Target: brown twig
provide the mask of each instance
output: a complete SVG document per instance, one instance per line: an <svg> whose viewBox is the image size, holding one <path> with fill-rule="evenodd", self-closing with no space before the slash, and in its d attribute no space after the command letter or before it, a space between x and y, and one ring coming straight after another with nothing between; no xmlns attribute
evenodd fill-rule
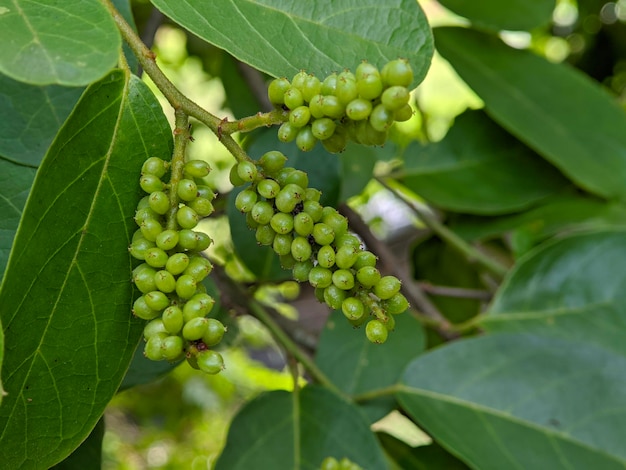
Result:
<svg viewBox="0 0 626 470"><path fill-rule="evenodd" d="M437 296L470 299L488 301L492 299L492 294L485 290L465 288L447 286L435 285L428 282L418 282L417 285L426 293Z"/></svg>

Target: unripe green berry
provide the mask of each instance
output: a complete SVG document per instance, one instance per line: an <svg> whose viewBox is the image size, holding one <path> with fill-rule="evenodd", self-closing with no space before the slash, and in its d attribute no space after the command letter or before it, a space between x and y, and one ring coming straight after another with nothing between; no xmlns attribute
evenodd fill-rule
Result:
<svg viewBox="0 0 626 470"><path fill-rule="evenodd" d="M129 250L130 254L135 258L141 260L145 260L145 254L146 250L155 246L155 243L144 238L139 238L131 243Z"/></svg>
<svg viewBox="0 0 626 470"><path fill-rule="evenodd" d="M144 356L149 359L154 361L158 361L163 360L163 356L162 347L163 339L167 336L163 335L156 335L149 338L146 343L144 347Z"/></svg>
<svg viewBox="0 0 626 470"><path fill-rule="evenodd" d="M214 212L214 208L212 203L209 199L202 197L198 197L186 204L197 213L199 217L206 217Z"/></svg>
<svg viewBox="0 0 626 470"><path fill-rule="evenodd" d="M268 97L271 103L275 105L280 105L284 104L284 95L286 91L290 88L291 84L287 78L278 78L272 81L271 81L268 87Z"/></svg>
<svg viewBox="0 0 626 470"><path fill-rule="evenodd" d="M157 237L163 230L162 225L155 219L146 219L140 224L140 229L145 239L152 242L155 242Z"/></svg>
<svg viewBox="0 0 626 470"><path fill-rule="evenodd" d="M167 331L161 318L157 318L152 320L145 325L143 332L144 339L148 340L155 336L159 336L163 337L167 335Z"/></svg>
<svg viewBox="0 0 626 470"><path fill-rule="evenodd" d="M310 272L313 267L313 263L309 260L306 260L301 262L295 262L292 269L292 276L295 281L299 282L303 282L308 281L308 277Z"/></svg>
<svg viewBox="0 0 626 470"><path fill-rule="evenodd" d="M332 284L324 289L324 302L331 308L335 310L340 309L342 305L342 303L346 298L347 292L337 287L333 284Z"/></svg>
<svg viewBox="0 0 626 470"><path fill-rule="evenodd" d="M317 258L319 266L326 268L332 267L335 263L335 251L333 247L329 245L327 245L320 247L317 254Z"/></svg>
<svg viewBox="0 0 626 470"><path fill-rule="evenodd" d="M162 191L157 191L150 194L148 201L149 206L155 213L163 215L163 214L167 213L170 207L170 203L168 195Z"/></svg>
<svg viewBox="0 0 626 470"><path fill-rule="evenodd" d="M307 71L301 70L295 74L291 81L292 87L294 87L301 91L304 89L308 76L306 72Z"/></svg>
<svg viewBox="0 0 626 470"><path fill-rule="evenodd" d="M284 166L287 160L287 157L279 151L271 151L266 153L260 158L259 162L262 168L264 173L271 175L276 173L280 171Z"/></svg>
<svg viewBox="0 0 626 470"><path fill-rule="evenodd" d="M236 197L235 202L235 206L240 212L245 213L250 212L257 201L258 196L256 192L250 189L245 189L239 193Z"/></svg>
<svg viewBox="0 0 626 470"><path fill-rule="evenodd" d="M160 291L153 291L144 295L145 303L152 309L157 311L161 311L165 309L170 303L170 301L166 294Z"/></svg>
<svg viewBox="0 0 626 470"><path fill-rule="evenodd" d="M298 133L296 137L296 144L299 149L304 152L307 152L312 150L317 142L317 140L313 134L311 126L307 125L307 126L301 128Z"/></svg>
<svg viewBox="0 0 626 470"><path fill-rule="evenodd" d="M292 85L285 93L283 97L285 106L289 109L292 110L304 104L304 99L300 90Z"/></svg>
<svg viewBox="0 0 626 470"><path fill-rule="evenodd" d="M294 216L294 230L297 234L301 236L306 237L312 233L314 225L313 219L308 213L304 212L300 212Z"/></svg>
<svg viewBox="0 0 626 470"><path fill-rule="evenodd" d="M299 193L297 196L298 198L303 199L306 193L306 189L309 182L307 173L301 170L295 169L289 172L284 179L284 187L287 187L289 185L294 185L298 187L292 188Z"/></svg>
<svg viewBox="0 0 626 470"><path fill-rule="evenodd" d="M201 256L196 255L191 257L190 256L190 261L188 266L183 273L185 275L189 275L193 277L197 281L195 282L200 282L208 276L211 272L213 268L211 262L207 259Z"/></svg>
<svg viewBox="0 0 626 470"><path fill-rule="evenodd" d="M210 246L213 241L206 233L202 232L195 232L197 242L196 243L196 251L200 252L205 250Z"/></svg>
<svg viewBox="0 0 626 470"><path fill-rule="evenodd" d="M325 116L323 105L324 105L324 96L320 94L313 96L309 104L309 108L312 118L319 119Z"/></svg>
<svg viewBox="0 0 626 470"><path fill-rule="evenodd" d="M160 311L156 309L151 308L146 301L145 294L136 299L133 305L132 313L139 318L146 320L151 320L156 318L160 315Z"/></svg>
<svg viewBox="0 0 626 470"><path fill-rule="evenodd" d="M205 198L211 201L215 199L216 195L212 188L206 185L197 185L198 194L198 198Z"/></svg>
<svg viewBox="0 0 626 470"><path fill-rule="evenodd" d="M368 266L375 267L378 258L372 252L364 250L359 252L357 256L357 259L352 267L353 269L357 270L357 271L363 267Z"/></svg>
<svg viewBox="0 0 626 470"><path fill-rule="evenodd" d="M399 314L405 312L409 308L409 304L407 299L402 293L398 292L388 299L382 302L382 307L386 313L393 314Z"/></svg>
<svg viewBox="0 0 626 470"><path fill-rule="evenodd" d="M400 122L404 122L410 120L413 115L413 111L412 107L408 104L407 104L402 107L394 112L394 120Z"/></svg>
<svg viewBox="0 0 626 470"><path fill-rule="evenodd" d="M179 297L183 299L188 299L192 297L196 292L196 285L197 283L193 276L189 275L181 275L176 282L176 292Z"/></svg>
<svg viewBox="0 0 626 470"><path fill-rule="evenodd" d="M334 232L335 238L339 237L347 232L348 226L347 219L331 207L332 211L328 211L328 213L322 217L322 222L328 226L331 227Z"/></svg>
<svg viewBox="0 0 626 470"><path fill-rule="evenodd" d="M257 239L258 244L266 246L272 245L275 237L276 233L273 228L269 225L260 225L256 230L255 235L256 241Z"/></svg>
<svg viewBox="0 0 626 470"><path fill-rule="evenodd" d="M165 186L164 184L160 179L160 178L152 174L143 174L140 179L140 186L146 193L150 193L163 190Z"/></svg>
<svg viewBox="0 0 626 470"><path fill-rule="evenodd" d="M184 229L192 229L197 226L199 221L199 217L197 213L192 209L188 206L182 204L178 209L176 215L176 219L180 227Z"/></svg>
<svg viewBox="0 0 626 470"><path fill-rule="evenodd" d="M340 153L344 151L346 147L347 143L347 135L343 124L342 126L338 126L332 136L322 141L324 148L330 153Z"/></svg>
<svg viewBox="0 0 626 470"><path fill-rule="evenodd" d="M303 203L303 212L309 214L314 222L321 220L322 215L323 207L318 201L310 200L305 200Z"/></svg>
<svg viewBox="0 0 626 470"><path fill-rule="evenodd" d="M344 269L338 269L332 273L332 283L338 287L343 290L351 290L354 286L354 276L350 270Z"/></svg>
<svg viewBox="0 0 626 470"><path fill-rule="evenodd" d="M201 317L197 317L191 319L184 324L182 332L183 337L187 340L191 341L195 341L201 339L206 332L208 324L207 318Z"/></svg>
<svg viewBox="0 0 626 470"><path fill-rule="evenodd" d="M216 345L220 343L226 331L226 327L218 320L210 317L207 321L207 325L206 330L203 336L202 335L202 340L206 346L211 347Z"/></svg>
<svg viewBox="0 0 626 470"><path fill-rule="evenodd" d="M279 258L280 264L282 268L288 270L288 269L292 269L295 265L297 263L291 254L292 253L289 253L285 255L280 255Z"/></svg>
<svg viewBox="0 0 626 470"><path fill-rule="evenodd" d="M143 263L133 270L133 281L139 290L144 294L152 291L157 288L155 281L156 270L147 264Z"/></svg>
<svg viewBox="0 0 626 470"><path fill-rule="evenodd" d="M155 275L154 280L156 288L162 292L169 293L175 291L176 281L173 275L169 271L165 270L159 270Z"/></svg>
<svg viewBox="0 0 626 470"><path fill-rule="evenodd" d="M370 288L377 284L381 278L381 274L375 267L371 266L365 266L357 270L356 277L358 282L366 288Z"/></svg>
<svg viewBox="0 0 626 470"><path fill-rule="evenodd" d="M365 313L365 307L362 301L355 297L348 297L343 301L341 305L341 309L344 315L350 320L355 321L360 319Z"/></svg>
<svg viewBox="0 0 626 470"><path fill-rule="evenodd" d="M173 249L178 243L179 239L179 235L178 231L174 230L165 230L158 234L156 238L156 245L160 248L166 251Z"/></svg>
<svg viewBox="0 0 626 470"><path fill-rule="evenodd" d="M346 107L346 114L348 118L357 121L367 119L371 113L373 108L372 101L361 98L357 98L348 103Z"/></svg>
<svg viewBox="0 0 626 470"><path fill-rule="evenodd" d="M302 88L301 89L305 102L310 102L312 98L320 93L322 85L319 79L310 73L305 80Z"/></svg>
<svg viewBox="0 0 626 470"><path fill-rule="evenodd" d="M388 88L382 93L381 100L382 105L387 109L391 111L396 111L402 108L408 104L410 96L408 89L406 87L398 86L393 86Z"/></svg>
<svg viewBox="0 0 626 470"><path fill-rule="evenodd" d="M368 100L373 100L379 97L383 90L383 86L381 78L379 74L370 74L363 77L357 80L357 88L359 97Z"/></svg>
<svg viewBox="0 0 626 470"><path fill-rule="evenodd" d="M336 119L342 118L345 112L345 105L341 104L336 96L330 95L324 97L322 108L324 115L331 118Z"/></svg>
<svg viewBox="0 0 626 470"><path fill-rule="evenodd" d="M217 352L213 350L206 350L198 353L197 358L197 366L204 372L213 375L218 373L224 369L224 362L222 356Z"/></svg>
<svg viewBox="0 0 626 470"><path fill-rule="evenodd" d="M305 191L300 186L293 184L287 184L277 195L274 202L277 209L284 213L291 213L299 202L301 202Z"/></svg>
<svg viewBox="0 0 626 470"><path fill-rule="evenodd" d="M337 84L335 94L341 104L346 105L353 100L356 99L358 94L357 87L355 80L342 77L337 80Z"/></svg>
<svg viewBox="0 0 626 470"><path fill-rule="evenodd" d="M403 59L397 59L392 61L391 61L384 66L381 72L381 76L386 86L400 86L407 87L413 82L413 72L411 67L407 60Z"/></svg>
<svg viewBox="0 0 626 470"><path fill-rule="evenodd" d="M163 311L162 316L162 321L165 328L169 334L176 335L180 333L182 329L184 323L183 318L183 314L181 308L177 306L169 306Z"/></svg>
<svg viewBox="0 0 626 470"><path fill-rule="evenodd" d="M157 268L161 268L165 266L167 262L168 258L167 253L163 250L157 247L153 247L146 250L144 255L144 259L147 264L153 267Z"/></svg>
<svg viewBox="0 0 626 470"><path fill-rule="evenodd" d="M247 182L241 178L238 173L238 164L235 164L231 169L229 173L229 180L233 186L237 187L243 185Z"/></svg>
<svg viewBox="0 0 626 470"><path fill-rule="evenodd" d="M282 212L278 212L272 216L270 221L270 225L275 232L279 234L285 234L290 233L293 229L293 216L290 214Z"/></svg>
<svg viewBox="0 0 626 470"><path fill-rule="evenodd" d="M179 336L167 336L162 340L161 347L162 358L168 361L173 361L177 360L181 358L183 353L183 339Z"/></svg>
<svg viewBox="0 0 626 470"><path fill-rule="evenodd" d="M334 95L336 89L337 81L337 73L332 73L326 77L322 83L320 93L323 95Z"/></svg>
<svg viewBox="0 0 626 470"><path fill-rule="evenodd" d="M271 199L275 198L278 193L280 192L281 188L278 182L273 179L268 178L262 180L258 182L257 186L257 190L258 194L267 199Z"/></svg>
<svg viewBox="0 0 626 470"><path fill-rule="evenodd" d="M202 160L191 160L186 162L184 166L184 172L188 177L195 178L204 178L210 173L211 169L210 165L206 161Z"/></svg>
<svg viewBox="0 0 626 470"><path fill-rule="evenodd" d="M332 273L329 269L320 267L321 266L315 266L310 270L308 279L310 284L314 287L325 288L332 284Z"/></svg>
<svg viewBox="0 0 626 470"><path fill-rule="evenodd" d="M401 285L400 280L393 276L384 276L375 284L373 290L374 294L382 300L390 299L394 295L400 291Z"/></svg>
<svg viewBox="0 0 626 470"><path fill-rule="evenodd" d="M143 174L148 174L156 176L158 179L164 176L170 164L162 159L155 157L149 157L143 164L141 172Z"/></svg>
<svg viewBox="0 0 626 470"><path fill-rule="evenodd" d="M291 244L291 253L296 261L304 261L310 258L312 254L311 246L307 238L300 236L296 236L293 240Z"/></svg>
<svg viewBox="0 0 626 470"><path fill-rule="evenodd" d="M181 179L177 186L177 193L180 199L187 202L194 200L197 196L197 187L196 183L192 180L188 179Z"/></svg>
<svg viewBox="0 0 626 470"><path fill-rule="evenodd" d="M192 251L196 250L198 242L197 235L196 237L196 232L190 229L184 229L179 231L179 237L178 248L181 250L187 250Z"/></svg>
<svg viewBox="0 0 626 470"><path fill-rule="evenodd" d="M289 121L293 127L301 128L304 127L309 121L311 117L311 114L308 106L300 106L292 110L289 114Z"/></svg>
<svg viewBox="0 0 626 470"><path fill-rule="evenodd" d="M329 225L320 222L315 224L313 228L312 234L315 241L318 245L330 245L333 241L335 237L334 230Z"/></svg>
<svg viewBox="0 0 626 470"><path fill-rule="evenodd" d="M278 233L274 238L272 246L273 250L279 255L285 255L291 253L291 247L293 238L291 234L282 234Z"/></svg>
<svg viewBox="0 0 626 470"><path fill-rule="evenodd" d="M356 80L361 80L370 75L374 75L376 76L380 75L378 68L374 65L365 60L363 60L357 67L355 71L355 76Z"/></svg>
<svg viewBox="0 0 626 470"><path fill-rule="evenodd" d="M242 161L237 164L237 174L243 181L247 182L251 182L255 180L258 172L256 165L252 162L248 161Z"/></svg>
<svg viewBox="0 0 626 470"><path fill-rule="evenodd" d="M167 261L165 267L167 271L174 275L178 275L182 273L186 269L189 264L189 258L187 254L183 253L176 253L171 256Z"/></svg>
<svg viewBox="0 0 626 470"><path fill-rule="evenodd" d="M366 326L366 336L369 341L373 343L380 344L384 343L387 339L388 335L388 331L384 323L379 320L375 319L369 321Z"/></svg>
<svg viewBox="0 0 626 470"><path fill-rule="evenodd" d="M136 211L134 219L136 223L140 226L144 221L149 220L158 220L161 214L158 214L149 207L145 207Z"/></svg>
<svg viewBox="0 0 626 470"><path fill-rule="evenodd" d="M358 251L352 246L345 245L336 250L335 264L340 268L345 269L351 268L356 261L358 256Z"/></svg>
<svg viewBox="0 0 626 470"><path fill-rule="evenodd" d="M384 132L393 124L393 120L394 116L392 111L390 111L381 104L379 104L373 109L371 114L369 118L369 122L374 129L380 132Z"/></svg>

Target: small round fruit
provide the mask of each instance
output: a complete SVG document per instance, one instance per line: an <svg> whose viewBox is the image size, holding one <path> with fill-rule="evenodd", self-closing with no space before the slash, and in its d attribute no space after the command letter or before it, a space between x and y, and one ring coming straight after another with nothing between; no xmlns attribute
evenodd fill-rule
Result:
<svg viewBox="0 0 626 470"><path fill-rule="evenodd" d="M370 288L374 286L378 283L381 278L381 275L378 269L372 266L365 266L357 270L356 275L357 281L366 288Z"/></svg>
<svg viewBox="0 0 626 470"><path fill-rule="evenodd" d="M162 215L168 212L170 205L169 197L165 192L161 191L156 191L151 193L148 200L149 207L155 212Z"/></svg>
<svg viewBox="0 0 626 470"><path fill-rule="evenodd" d="M190 299L196 292L196 287L197 281L190 275L181 275L176 282L176 291L177 295L183 299Z"/></svg>
<svg viewBox="0 0 626 470"><path fill-rule="evenodd" d="M159 178L163 177L169 167L169 163L157 157L149 157L143 164L141 172L143 174L148 174L153 175Z"/></svg>
<svg viewBox="0 0 626 470"><path fill-rule="evenodd" d="M292 269L292 276L295 281L299 282L303 282L308 281L310 272L313 267L312 261L308 259L302 262L294 262Z"/></svg>
<svg viewBox="0 0 626 470"><path fill-rule="evenodd" d="M153 291L144 295L145 302L150 308L154 310L161 311L170 305L170 301L166 294L160 291Z"/></svg>
<svg viewBox="0 0 626 470"><path fill-rule="evenodd" d="M202 341L204 342L206 346L211 347L216 345L220 343L226 331L226 327L218 320L210 317L207 321L207 325L205 333L202 337Z"/></svg>
<svg viewBox="0 0 626 470"><path fill-rule="evenodd" d="M163 250L157 247L153 247L146 250L144 255L144 259L147 264L153 267L157 268L161 268L165 266L167 262L168 258L167 253Z"/></svg>
<svg viewBox="0 0 626 470"><path fill-rule="evenodd" d="M171 250L178 244L179 239L179 235L178 231L174 230L166 230L159 234L156 238L156 243L157 247L161 248L161 249L166 251Z"/></svg>
<svg viewBox="0 0 626 470"><path fill-rule="evenodd" d="M273 228L269 225L261 225L256 229L255 236L256 240L259 245L267 246L272 245L275 237L276 233Z"/></svg>
<svg viewBox="0 0 626 470"><path fill-rule="evenodd" d="M325 288L331 285L333 281L332 278L332 273L329 269L320 267L321 266L315 266L310 270L308 278L310 284L314 287Z"/></svg>
<svg viewBox="0 0 626 470"><path fill-rule="evenodd" d="M366 336L369 341L373 343L380 344L384 343L387 339L388 335L388 331L384 323L377 319L373 319L368 322L366 326Z"/></svg>
<svg viewBox="0 0 626 470"><path fill-rule="evenodd" d="M166 335L156 335L149 338L146 343L144 347L144 356L149 359L153 361L158 361L163 360L162 349L162 342Z"/></svg>
<svg viewBox="0 0 626 470"><path fill-rule="evenodd" d="M141 223L140 228L141 232L145 239L152 242L155 242L157 237L163 230L162 225L155 219L146 219Z"/></svg>
<svg viewBox="0 0 626 470"><path fill-rule="evenodd" d="M334 271L332 275L332 283L341 289L346 290L351 290L354 286L354 276L350 270L346 269L339 269Z"/></svg>
<svg viewBox="0 0 626 470"><path fill-rule="evenodd" d="M248 161L242 161L237 164L237 173L240 178L245 182L251 182L255 180L258 172L256 165L252 162Z"/></svg>
<svg viewBox="0 0 626 470"><path fill-rule="evenodd" d="M213 350L206 350L200 351L197 355L197 366L204 372L213 375L218 373L224 369L224 363L223 358L220 353Z"/></svg>
<svg viewBox="0 0 626 470"><path fill-rule="evenodd" d="M210 165L206 161L202 160L191 160L186 162L184 166L184 173L193 178L202 178L206 176L210 173L211 169Z"/></svg>
<svg viewBox="0 0 626 470"><path fill-rule="evenodd" d="M409 308L409 304L407 299L402 293L398 292L388 299L382 302L382 306L386 313L395 314L399 314L405 312Z"/></svg>
<svg viewBox="0 0 626 470"><path fill-rule="evenodd" d="M202 197L198 197L193 200L188 202L187 205L197 213L201 217L206 217L212 214L215 210L212 203L209 199Z"/></svg>
<svg viewBox="0 0 626 470"><path fill-rule="evenodd" d="M141 260L145 260L145 252L150 248L155 247L155 243L146 239L142 237L132 242L129 248L130 255L135 258Z"/></svg>
<svg viewBox="0 0 626 470"><path fill-rule="evenodd" d="M251 189L245 189L238 194L235 199L235 206L240 212L245 213L250 212L256 203L258 198L257 192L256 192Z"/></svg>
<svg viewBox="0 0 626 470"><path fill-rule="evenodd" d="M263 179L257 183L257 190L258 194L267 199L271 199L275 198L278 193L280 192L281 188L278 182L273 179L267 178Z"/></svg>
<svg viewBox="0 0 626 470"><path fill-rule="evenodd" d="M347 292L337 287L333 284L332 284L324 289L324 302L331 308L335 310L340 309L343 302L346 298Z"/></svg>
<svg viewBox="0 0 626 470"><path fill-rule="evenodd" d="M335 131L336 127L335 123L332 119L328 118L321 118L313 121L311 129L313 136L319 140L325 140L331 137Z"/></svg>
<svg viewBox="0 0 626 470"><path fill-rule="evenodd" d="M307 152L312 150L317 142L317 139L314 135L310 126L306 126L301 128L296 137L296 144L299 149L304 152Z"/></svg>
<svg viewBox="0 0 626 470"><path fill-rule="evenodd" d="M186 269L189 264L190 259L188 255L184 253L176 253L171 256L167 261L165 267L167 271L174 275L178 275L182 273Z"/></svg>
<svg viewBox="0 0 626 470"><path fill-rule="evenodd" d="M143 295L136 299L133 305L132 312L135 316L144 320L152 320L156 318L160 315L160 311L151 308L147 303L144 295Z"/></svg>
<svg viewBox="0 0 626 470"><path fill-rule="evenodd" d="M371 100L366 100L362 98L357 98L348 103L346 107L346 113L347 117L355 121L363 120L368 118L371 113L373 108Z"/></svg>
<svg viewBox="0 0 626 470"><path fill-rule="evenodd" d="M293 217L291 214L279 212L272 216L270 223L275 232L281 234L285 234L290 233L293 229Z"/></svg>
<svg viewBox="0 0 626 470"><path fill-rule="evenodd" d="M279 286L279 290L283 299L291 301L297 299L300 293L300 287L298 283L294 281L285 281Z"/></svg>
<svg viewBox="0 0 626 470"><path fill-rule="evenodd" d="M400 291L401 285L401 281L397 278L393 276L384 276L375 284L373 290L374 294L382 300L386 300L390 298Z"/></svg>
<svg viewBox="0 0 626 470"><path fill-rule="evenodd" d="M196 227L199 221L199 217L197 213L192 209L186 205L182 205L178 210L176 214L176 219L180 227L184 229L192 229Z"/></svg>
<svg viewBox="0 0 626 470"><path fill-rule="evenodd" d="M362 318L365 313L365 307L362 301L355 297L348 297L342 302L341 307L343 313L349 320L356 321Z"/></svg>
<svg viewBox="0 0 626 470"><path fill-rule="evenodd" d="M335 233L333 229L329 225L320 222L315 224L313 228L312 234L314 239L316 243L323 246L326 245L330 245L333 241L335 237Z"/></svg>
<svg viewBox="0 0 626 470"><path fill-rule="evenodd" d="M194 200L197 196L197 185L193 180L189 179L181 179L177 186L177 193L180 199L184 201L190 201Z"/></svg>
<svg viewBox="0 0 626 470"><path fill-rule="evenodd" d="M252 219L260 225L264 225L268 224L275 213L274 208L269 202L265 201L259 201L255 203L250 212Z"/></svg>
<svg viewBox="0 0 626 470"><path fill-rule="evenodd" d="M145 325L143 332L144 339L148 340L154 336L164 336L168 333L161 318L157 318L152 320Z"/></svg>
<svg viewBox="0 0 626 470"><path fill-rule="evenodd" d="M328 268L332 267L335 263L335 251L333 247L329 245L324 245L318 250L317 257L318 265L324 268Z"/></svg>
<svg viewBox="0 0 626 470"><path fill-rule="evenodd" d="M173 334L171 335L179 334L181 331L184 323L182 310L177 306L169 306L163 311L162 316L162 321L164 326L168 333Z"/></svg>
<svg viewBox="0 0 626 470"><path fill-rule="evenodd" d="M208 319L203 317L197 317L191 319L185 323L182 330L182 334L185 339L191 341L195 341L201 339L206 332L208 324Z"/></svg>
<svg viewBox="0 0 626 470"><path fill-rule="evenodd" d="M304 104L304 99L301 91L297 88L292 86L284 93L283 98L285 106L289 109L292 110Z"/></svg>
<svg viewBox="0 0 626 470"><path fill-rule="evenodd" d="M278 151L271 151L266 153L260 158L259 162L264 172L270 175L276 173L281 170L284 166L287 159L285 155Z"/></svg>
<svg viewBox="0 0 626 470"><path fill-rule="evenodd" d="M309 121L311 117L311 114L308 106L300 106L292 110L289 114L289 121L293 127L301 128L304 127Z"/></svg>
<svg viewBox="0 0 626 470"><path fill-rule="evenodd" d="M280 105L284 104L284 94L291 87L290 81L286 78L278 78L272 81L271 81L268 87L268 97L271 103L275 105Z"/></svg>
<svg viewBox="0 0 626 470"><path fill-rule="evenodd" d="M402 108L408 104L410 96L408 89L406 87L398 86L393 86L386 89L382 94L381 98L381 102L385 108L391 111L396 111Z"/></svg>
<svg viewBox="0 0 626 470"><path fill-rule="evenodd" d="M383 132L389 129L389 127L393 124L394 120L394 116L393 112L388 110L384 105L380 104L373 109L371 114L369 118L369 122L376 131Z"/></svg>
<svg viewBox="0 0 626 470"><path fill-rule="evenodd" d="M279 140L286 143L295 140L299 132L299 128L293 125L289 122L284 122L279 128L277 134Z"/></svg>
<svg viewBox="0 0 626 470"><path fill-rule="evenodd" d="M383 82L388 86L402 86L407 87L413 82L413 72L411 66L407 60L403 59L397 59L389 62L382 68L381 75Z"/></svg>
<svg viewBox="0 0 626 470"><path fill-rule="evenodd" d="M163 359L170 361L174 361L182 357L183 353L183 340L180 336L172 335L173 336L168 336L163 339L161 345L161 351Z"/></svg>
<svg viewBox="0 0 626 470"><path fill-rule="evenodd" d="M310 258L312 254L312 249L310 244L307 238L300 236L296 236L293 240L291 244L291 253L296 261L304 261Z"/></svg>
<svg viewBox="0 0 626 470"><path fill-rule="evenodd" d="M143 174L140 179L140 185L143 190L147 193L152 193L158 191L162 191L165 186L158 176L151 174Z"/></svg>

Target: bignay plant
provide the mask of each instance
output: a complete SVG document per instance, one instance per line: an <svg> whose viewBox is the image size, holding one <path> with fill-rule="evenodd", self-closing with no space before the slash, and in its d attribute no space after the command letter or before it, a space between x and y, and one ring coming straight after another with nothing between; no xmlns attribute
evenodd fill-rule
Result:
<svg viewBox="0 0 626 470"><path fill-rule="evenodd" d="M184 359L201 373L216 374L229 365L219 352L235 332L233 315L252 315L264 324L284 351L294 380L293 391L266 392L244 404L232 422L216 469L568 469L617 469L626 467L626 117L613 88L590 64L604 19L619 26L619 5L589 0L578 2L578 23L551 23L569 2L533 1L439 2L465 20L433 29L416 0L203 1L151 0L162 14L210 45L223 61L247 64L262 81L243 80L231 71L221 76L237 119L212 114L185 95L164 75L157 56L139 38L128 0L0 0L0 324L0 466L7 469L100 468L104 408L118 391L157 379ZM436 49L485 106L459 115L443 139L428 141L428 116L420 109L421 87ZM424 234L406 253L393 254L346 201L371 189L372 182L413 213ZM285 319L254 294L262 286L296 279L332 310L311 356ZM231 194L216 194L209 163L188 157L192 128L208 128L232 155ZM245 284L210 253L213 235L197 223L227 214L234 256L249 270ZM400 433L371 426L395 409L429 435L430 444L413 447ZM546 55L541 40L567 45L574 66ZM159 89L175 119L172 128L153 90ZM420 132L398 133L395 121L407 121ZM261 105L252 83L268 86ZM590 17L596 29L581 27ZM533 46L520 48L520 36Z"/></svg>

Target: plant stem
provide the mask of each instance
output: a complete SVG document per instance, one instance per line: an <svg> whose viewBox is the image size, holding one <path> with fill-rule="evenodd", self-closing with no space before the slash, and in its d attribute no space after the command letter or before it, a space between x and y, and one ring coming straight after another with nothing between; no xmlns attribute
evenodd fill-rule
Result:
<svg viewBox="0 0 626 470"><path fill-rule="evenodd" d="M377 398L385 397L396 393L401 390L401 384L394 384L387 387L382 388L373 390L352 396L353 401L357 403L373 400Z"/></svg>
<svg viewBox="0 0 626 470"><path fill-rule="evenodd" d="M330 380L306 354L302 352L298 346L294 343L272 318L262 305L255 300L250 299L249 303L249 307L253 314L258 319L267 327L278 342L294 357L300 362L316 381L340 395L345 397L345 394L334 385Z"/></svg>
<svg viewBox="0 0 626 470"><path fill-rule="evenodd" d="M250 158L228 133L224 133L220 128L224 121L204 109L184 95L163 73L156 63L156 56L141 40L132 28L109 0L101 0L114 19L123 37L137 58L143 69L175 110L183 110L188 116L192 116L203 123L216 134L222 143L238 161L250 161Z"/></svg>
<svg viewBox="0 0 626 470"><path fill-rule="evenodd" d="M470 262L475 262L479 264L499 278L504 277L508 271L507 267L499 262L484 254L464 240L442 223L428 211L411 203L406 197L393 187L391 183L387 179L380 177L376 177L377 181L396 196L420 218L420 220L442 239L463 254Z"/></svg>
<svg viewBox="0 0 626 470"><path fill-rule="evenodd" d="M266 113L257 113L256 115L242 118L233 122L223 121L220 125L220 131L224 134L231 134L235 132L246 132L251 131L260 127L269 127L276 124L280 124L288 120L289 112L281 109L276 109Z"/></svg>
<svg viewBox="0 0 626 470"><path fill-rule="evenodd" d="M174 147L171 162L171 171L169 196L170 200L170 208L166 217L167 223L167 229L174 230L178 229L176 215L180 201L178 195L177 187L183 176L186 147L190 137L188 116L180 109L175 109Z"/></svg>
<svg viewBox="0 0 626 470"><path fill-rule="evenodd" d="M492 297L491 293L485 290L466 288L436 285L431 284L427 282L420 282L418 284L423 291L429 294L437 296L456 298L471 299L487 301L491 299Z"/></svg>

